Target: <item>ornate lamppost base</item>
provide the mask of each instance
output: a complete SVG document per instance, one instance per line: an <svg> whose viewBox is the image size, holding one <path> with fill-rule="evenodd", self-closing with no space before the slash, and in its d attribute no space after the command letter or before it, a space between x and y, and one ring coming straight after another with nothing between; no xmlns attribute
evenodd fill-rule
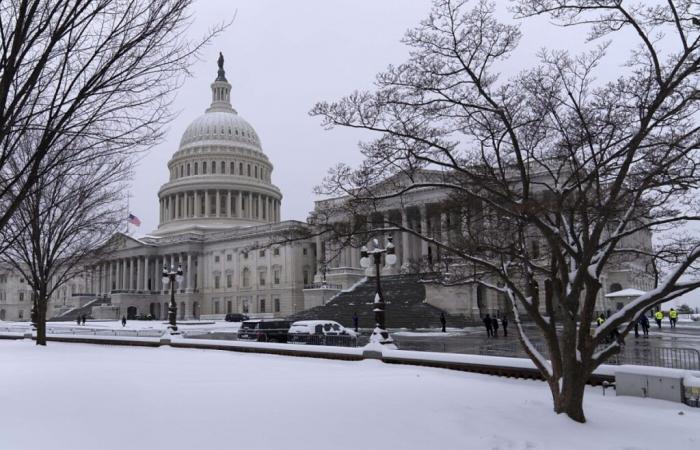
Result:
<svg viewBox="0 0 700 450"><path fill-rule="evenodd" d="M369 340L372 343L378 343L384 345L393 344L393 340L389 334L387 330L377 327L375 327Z"/></svg>

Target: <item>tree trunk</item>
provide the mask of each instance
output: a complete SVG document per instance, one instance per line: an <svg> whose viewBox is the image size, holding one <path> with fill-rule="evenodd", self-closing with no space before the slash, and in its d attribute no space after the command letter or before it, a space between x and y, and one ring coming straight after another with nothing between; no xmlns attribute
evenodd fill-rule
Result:
<svg viewBox="0 0 700 450"><path fill-rule="evenodd" d="M46 346L47 342L46 337L46 321L47 303L42 300L37 301L36 322L36 345L41 345Z"/></svg>
<svg viewBox="0 0 700 450"><path fill-rule="evenodd" d="M583 410L583 400L587 377L580 373L571 371L563 374L562 381L562 386L558 396L554 396L554 406L555 412L559 414L564 413L576 422L585 423L586 419Z"/></svg>

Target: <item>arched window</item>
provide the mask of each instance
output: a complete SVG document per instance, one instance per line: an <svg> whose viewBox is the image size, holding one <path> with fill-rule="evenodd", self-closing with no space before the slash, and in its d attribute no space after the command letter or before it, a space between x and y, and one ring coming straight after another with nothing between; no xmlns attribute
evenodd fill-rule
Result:
<svg viewBox="0 0 700 450"><path fill-rule="evenodd" d="M254 171L254 176L257 180L258 176L258 168L259 167L255 166Z"/></svg>
<svg viewBox="0 0 700 450"><path fill-rule="evenodd" d="M222 161L220 163L220 173L223 174L225 173L225 163L226 162Z"/></svg>
<svg viewBox="0 0 700 450"><path fill-rule="evenodd" d="M212 174L216 174L216 164L213 160L212 162L211 167Z"/></svg>
<svg viewBox="0 0 700 450"><path fill-rule="evenodd" d="M243 174L243 164L241 163L239 163L239 170L238 174L241 175Z"/></svg>
<svg viewBox="0 0 700 450"><path fill-rule="evenodd" d="M194 175L198 175L198 164L196 161L194 164Z"/></svg>
<svg viewBox="0 0 700 450"><path fill-rule="evenodd" d="M186 172L187 176L190 176L190 163L188 163L187 166Z"/></svg>
<svg viewBox="0 0 700 450"><path fill-rule="evenodd" d="M202 173L205 174L207 173L207 163L206 161L202 163Z"/></svg>
<svg viewBox="0 0 700 450"><path fill-rule="evenodd" d="M249 163L247 166L247 176L249 176L250 178L251 174L251 167Z"/></svg>
<svg viewBox="0 0 700 450"><path fill-rule="evenodd" d="M235 167L235 163L233 162L231 162L230 165L230 174L233 175L234 175L235 169L234 171Z"/></svg>
<svg viewBox="0 0 700 450"><path fill-rule="evenodd" d="M183 177L184 175L184 166L181 165L180 168L180 177Z"/></svg>
<svg viewBox="0 0 700 450"><path fill-rule="evenodd" d="M615 292L623 290L621 284L617 283L612 283L609 288L609 292Z"/></svg>
<svg viewBox="0 0 700 450"><path fill-rule="evenodd" d="M248 268L244 268L241 275L242 279L241 282L243 287L249 287L250 285L250 271Z"/></svg>

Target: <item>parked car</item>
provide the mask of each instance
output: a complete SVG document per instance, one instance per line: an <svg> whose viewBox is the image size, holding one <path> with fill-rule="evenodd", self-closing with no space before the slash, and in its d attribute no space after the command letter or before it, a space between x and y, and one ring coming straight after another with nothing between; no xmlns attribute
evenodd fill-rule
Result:
<svg viewBox="0 0 700 450"><path fill-rule="evenodd" d="M249 317L247 315L238 313L227 313L225 317L225 321L230 322L242 322L246 320L249 320Z"/></svg>
<svg viewBox="0 0 700 450"><path fill-rule="evenodd" d="M287 342L287 334L290 327L290 322L285 320L271 319L254 319L243 321L237 335L239 340L245 340L263 342Z"/></svg>
<svg viewBox="0 0 700 450"><path fill-rule="evenodd" d="M357 336L353 330L344 327L335 321L325 320L294 321L289 330L287 339L289 343L316 345L351 346L356 346Z"/></svg>

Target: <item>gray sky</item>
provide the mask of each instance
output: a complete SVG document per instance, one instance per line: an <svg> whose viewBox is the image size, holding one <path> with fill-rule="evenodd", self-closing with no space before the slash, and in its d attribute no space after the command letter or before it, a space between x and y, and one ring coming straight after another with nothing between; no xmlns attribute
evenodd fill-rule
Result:
<svg viewBox="0 0 700 450"><path fill-rule="evenodd" d="M256 130L261 139L263 149L274 165L272 180L283 192L282 219L304 220L313 208L313 187L319 184L329 168L339 162L357 164L362 160L356 143L369 135L363 132L339 129L328 131L322 128L318 119L309 116L308 112L317 101L338 99L354 90L371 88L375 75L389 64L399 64L407 58L408 50L400 41L405 31L427 16L431 4L430 0L198 0L193 11L192 37L201 37L213 25L238 16L230 28L212 41L191 69L193 74L178 91L174 107L180 114L170 125L165 141L146 155L138 166L133 183L130 211L143 221L135 235L147 234L158 226L157 189L168 180L167 162L178 147L181 136L189 123L204 112L210 102L210 84L216 77L216 60L219 51L224 53L227 78L232 85L232 105ZM503 68L504 75L513 74L532 64L536 52L541 48L581 50L585 35L580 29L563 30L552 26L544 19L529 19L522 23L523 39L517 51ZM608 64L601 75L613 77L622 69L625 36L618 36L609 51ZM510 17L505 9L506 1L497 2L505 20ZM692 303L700 307L700 294L694 293Z"/></svg>

